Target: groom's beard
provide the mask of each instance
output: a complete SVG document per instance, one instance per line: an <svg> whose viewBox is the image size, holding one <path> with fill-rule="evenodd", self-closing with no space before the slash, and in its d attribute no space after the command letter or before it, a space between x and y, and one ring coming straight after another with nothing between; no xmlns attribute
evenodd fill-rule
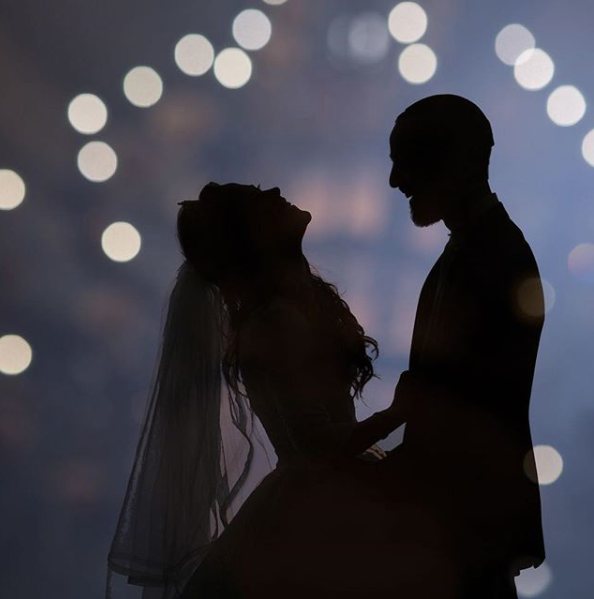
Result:
<svg viewBox="0 0 594 599"><path fill-rule="evenodd" d="M439 202L432 198L422 198L413 196L409 203L411 219L414 224L419 227L426 227L434 224L440 221L442 218L439 208Z"/></svg>

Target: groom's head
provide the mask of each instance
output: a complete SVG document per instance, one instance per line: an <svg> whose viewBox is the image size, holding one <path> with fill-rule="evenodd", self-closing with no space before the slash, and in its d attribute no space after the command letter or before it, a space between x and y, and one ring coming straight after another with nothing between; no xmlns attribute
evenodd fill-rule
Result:
<svg viewBox="0 0 594 599"><path fill-rule="evenodd" d="M414 103L398 116L390 137L390 156L393 164L390 176L391 187L400 189L410 200L411 217L416 226L428 226L444 218L453 204L487 182L490 153L494 142L490 123L478 106L466 99L457 95L443 94L428 97Z"/></svg>

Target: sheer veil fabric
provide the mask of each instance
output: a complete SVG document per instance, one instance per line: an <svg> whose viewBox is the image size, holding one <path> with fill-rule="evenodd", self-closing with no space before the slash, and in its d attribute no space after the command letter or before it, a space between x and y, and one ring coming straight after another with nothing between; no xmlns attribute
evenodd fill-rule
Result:
<svg viewBox="0 0 594 599"><path fill-rule="evenodd" d="M106 599L137 597L144 599L171 599L179 597L185 584L238 509L239 493L244 486L253 462L255 437L261 442L254 424L254 415L246 397L232 392L225 383L221 370L221 360L227 332L226 314L218 290L203 279L186 260L178 269L175 284L171 292L157 361L130 476L108 556Z"/></svg>

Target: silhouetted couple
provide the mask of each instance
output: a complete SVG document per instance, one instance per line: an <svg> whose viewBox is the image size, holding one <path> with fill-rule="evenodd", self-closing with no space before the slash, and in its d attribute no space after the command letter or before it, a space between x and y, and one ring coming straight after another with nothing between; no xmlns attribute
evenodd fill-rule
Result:
<svg viewBox="0 0 594 599"><path fill-rule="evenodd" d="M425 599L505 599L516 597L513 575L544 560L539 496L529 424L529 400L544 311L538 268L529 246L488 184L488 168L493 138L489 121L475 104L457 95L436 95L414 103L399 116L389 139L393 167L389 183L410 198L411 220L420 227L444 221L451 238L423 284L417 311L408 370L401 374L391 406L358 423L353 402L373 375L372 354L378 349L334 287L316 275L302 252L302 239L312 215L287 202L278 188L263 190L251 185L206 184L198 200L181 203L176 230L184 258L169 303L158 369L124 505L109 557L109 570L126 576L129 583L144 586L143 598L383 597ZM249 471L253 456L253 412L257 415L278 457L277 465L255 488L232 519L227 518ZM406 422L403 443L387 454L375 444ZM248 454L228 442L234 431Z"/></svg>

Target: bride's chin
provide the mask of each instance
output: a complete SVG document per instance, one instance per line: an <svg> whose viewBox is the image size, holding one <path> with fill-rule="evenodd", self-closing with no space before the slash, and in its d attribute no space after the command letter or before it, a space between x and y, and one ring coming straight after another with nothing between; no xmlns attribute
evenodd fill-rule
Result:
<svg viewBox="0 0 594 599"><path fill-rule="evenodd" d="M305 210L296 209L293 218L294 218L294 222L297 226L302 227L305 231L305 229L311 221L312 217L311 213Z"/></svg>

